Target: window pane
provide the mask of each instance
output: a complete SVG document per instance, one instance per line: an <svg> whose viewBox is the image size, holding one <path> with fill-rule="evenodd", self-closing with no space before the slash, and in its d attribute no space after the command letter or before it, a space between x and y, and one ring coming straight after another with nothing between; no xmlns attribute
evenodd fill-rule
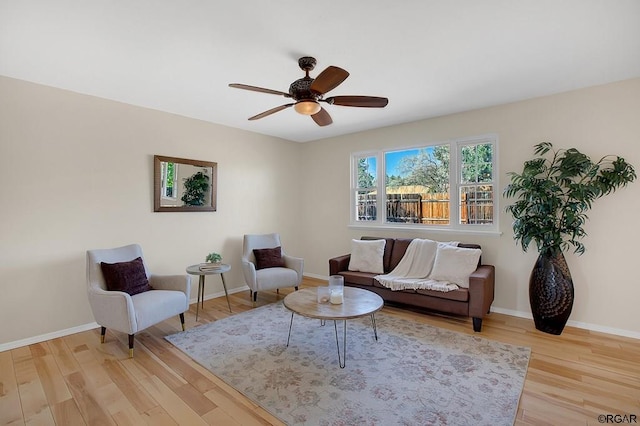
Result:
<svg viewBox="0 0 640 426"><path fill-rule="evenodd" d="M493 181L492 159L493 153L493 148L492 144L479 144L475 145L466 145L461 148L461 183L489 182Z"/></svg>
<svg viewBox="0 0 640 426"><path fill-rule="evenodd" d="M460 224L493 224L493 185L469 185L460 187Z"/></svg>
<svg viewBox="0 0 640 426"><path fill-rule="evenodd" d="M450 201L449 192L444 193L427 194L423 197L421 206L422 208L422 224L433 225L449 225L450 221Z"/></svg>
<svg viewBox="0 0 640 426"><path fill-rule="evenodd" d="M377 217L377 195L376 191L357 191L356 196L356 209L355 209L357 221L375 221Z"/></svg>
<svg viewBox="0 0 640 426"><path fill-rule="evenodd" d="M449 224L450 211L449 204L449 163L450 153L448 144L423 148L389 152L385 153L386 222L397 223Z"/></svg>
<svg viewBox="0 0 640 426"><path fill-rule="evenodd" d="M176 198L177 193L176 180L176 170L175 163L169 162L161 162L161 191L162 197L167 198Z"/></svg>
<svg viewBox="0 0 640 426"><path fill-rule="evenodd" d="M377 164L376 157L363 157L358 159L357 170L357 180L356 184L358 188L371 188L377 186Z"/></svg>

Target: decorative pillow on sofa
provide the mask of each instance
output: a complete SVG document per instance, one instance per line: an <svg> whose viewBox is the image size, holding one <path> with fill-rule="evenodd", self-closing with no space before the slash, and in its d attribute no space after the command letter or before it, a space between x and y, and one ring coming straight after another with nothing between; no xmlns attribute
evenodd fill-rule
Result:
<svg viewBox="0 0 640 426"><path fill-rule="evenodd" d="M348 270L380 274L384 273L383 259L386 240L357 240L353 239L351 246L351 255Z"/></svg>
<svg viewBox="0 0 640 426"><path fill-rule="evenodd" d="M456 284L460 287L469 288L469 276L476 270L481 253L480 249L461 248L445 244L439 244L437 250L433 268L428 278L439 281L445 281Z"/></svg>
<svg viewBox="0 0 640 426"><path fill-rule="evenodd" d="M253 252L256 259L256 270L276 267L285 267L284 257L282 257L281 246L277 246L279 247L260 249L254 249Z"/></svg>
<svg viewBox="0 0 640 426"><path fill-rule="evenodd" d="M139 257L131 261L112 263L101 262L100 266L104 277L108 291L123 291L133 296L133 295L147 291L152 290L147 278L142 258Z"/></svg>

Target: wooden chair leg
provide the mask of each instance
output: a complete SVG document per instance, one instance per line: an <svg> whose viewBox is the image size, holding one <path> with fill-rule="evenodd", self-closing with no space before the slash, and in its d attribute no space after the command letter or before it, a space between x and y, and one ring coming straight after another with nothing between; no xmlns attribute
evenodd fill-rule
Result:
<svg viewBox="0 0 640 426"><path fill-rule="evenodd" d="M104 343L105 339L106 329L106 327L101 326L101 333L100 342L103 343Z"/></svg>
<svg viewBox="0 0 640 426"><path fill-rule="evenodd" d="M180 313L179 315L182 328L182 331L185 331L185 322L184 313Z"/></svg>
<svg viewBox="0 0 640 426"><path fill-rule="evenodd" d="M133 334L129 334L128 337L129 353L129 357L132 358L133 358L134 337L134 335Z"/></svg>

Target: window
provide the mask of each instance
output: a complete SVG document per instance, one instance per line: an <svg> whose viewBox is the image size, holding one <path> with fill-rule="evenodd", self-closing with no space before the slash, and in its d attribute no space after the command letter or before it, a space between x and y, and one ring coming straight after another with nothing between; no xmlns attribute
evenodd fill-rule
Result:
<svg viewBox="0 0 640 426"><path fill-rule="evenodd" d="M171 162L161 162L161 197L169 199L177 199L177 168L175 163Z"/></svg>
<svg viewBox="0 0 640 426"><path fill-rule="evenodd" d="M363 157L356 157L356 165L355 184L356 190L355 195L357 203L356 217L358 221L377 221L377 192L376 188L377 182L377 157L365 156Z"/></svg>
<svg viewBox="0 0 640 426"><path fill-rule="evenodd" d="M498 228L494 220L495 204L496 148L497 136L481 137L441 142L430 145L405 149L353 154L352 203L352 224L379 226L421 226L442 229L468 229L472 227L483 230L494 230Z"/></svg>

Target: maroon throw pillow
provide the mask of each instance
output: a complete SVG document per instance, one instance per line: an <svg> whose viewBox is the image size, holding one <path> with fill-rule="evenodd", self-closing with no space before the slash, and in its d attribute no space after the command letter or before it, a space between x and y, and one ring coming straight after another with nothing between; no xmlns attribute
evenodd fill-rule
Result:
<svg viewBox="0 0 640 426"><path fill-rule="evenodd" d="M114 263L113 264L101 262L100 266L107 286L107 290L112 291L122 291L132 295L148 291L153 289L149 284L141 256L131 261Z"/></svg>
<svg viewBox="0 0 640 426"><path fill-rule="evenodd" d="M262 269L276 267L285 267L285 263L281 253L281 247L279 246L274 248L256 249L253 250L256 260L256 269Z"/></svg>

